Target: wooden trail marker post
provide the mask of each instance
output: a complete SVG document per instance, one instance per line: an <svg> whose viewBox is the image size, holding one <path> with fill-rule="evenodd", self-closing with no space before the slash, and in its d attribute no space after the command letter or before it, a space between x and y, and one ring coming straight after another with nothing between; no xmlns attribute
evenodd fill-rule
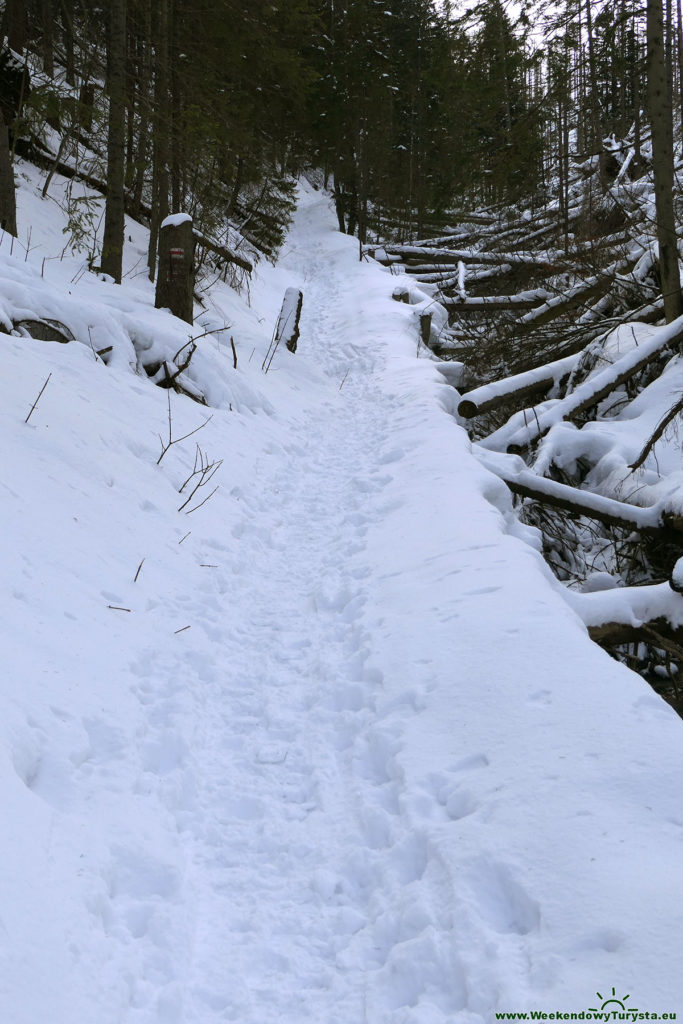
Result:
<svg viewBox="0 0 683 1024"><path fill-rule="evenodd" d="M192 218L187 214L174 214L164 220L161 225L159 234L158 267L155 301L155 308L169 308L173 314L188 323L193 325L194 257L195 239L194 241Z"/></svg>

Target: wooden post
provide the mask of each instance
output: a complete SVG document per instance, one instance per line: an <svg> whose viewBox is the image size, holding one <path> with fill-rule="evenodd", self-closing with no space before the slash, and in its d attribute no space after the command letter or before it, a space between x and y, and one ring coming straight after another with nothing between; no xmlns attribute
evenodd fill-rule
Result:
<svg viewBox="0 0 683 1024"><path fill-rule="evenodd" d="M421 313L419 318L420 326L420 334L423 344L428 347L431 333L432 313Z"/></svg>
<svg viewBox="0 0 683 1024"><path fill-rule="evenodd" d="M166 218L160 226L158 253L158 267L155 302L156 308L169 308L173 314L193 325L194 255L194 240L192 218L187 214L175 214Z"/></svg>

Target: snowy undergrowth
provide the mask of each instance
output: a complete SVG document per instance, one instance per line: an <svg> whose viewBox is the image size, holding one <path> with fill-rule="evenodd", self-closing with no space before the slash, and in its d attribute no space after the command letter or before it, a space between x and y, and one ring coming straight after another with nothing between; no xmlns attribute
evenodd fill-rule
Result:
<svg viewBox="0 0 683 1024"><path fill-rule="evenodd" d="M240 357L235 371L225 335L207 339L196 364L214 409L171 396L174 436L205 426L157 462L168 427L167 395L121 360L104 367L86 343L60 345L2 336L2 397L3 714L0 719L0 797L5 826L0 837L0 1012L12 1024L85 1021L112 1024L300 1023L469 1024L493 1019L494 1010L583 1010L612 985L642 1009L675 1010L683 994L677 964L681 902L680 720L641 680L594 647L534 548L519 538L506 488L473 459L466 436L452 416L456 395L428 359L416 360L416 309L390 301L396 278L359 259L355 241L336 234L326 198L305 189L279 267L261 269L250 305L219 285L205 315L231 325ZM2 301L15 301L19 274L27 305L44 316L80 310L83 320L144 333L169 349L184 328L153 308L151 286L133 270L120 290L52 260L62 228L28 188L22 191L23 216L36 219L27 264L0 247ZM260 370L285 286L302 287L304 303L299 351L279 352L267 377ZM197 445L220 465L214 497L188 516L177 491L192 469ZM132 263L144 252L143 231L130 223ZM51 380L27 425L25 418L48 372Z"/></svg>

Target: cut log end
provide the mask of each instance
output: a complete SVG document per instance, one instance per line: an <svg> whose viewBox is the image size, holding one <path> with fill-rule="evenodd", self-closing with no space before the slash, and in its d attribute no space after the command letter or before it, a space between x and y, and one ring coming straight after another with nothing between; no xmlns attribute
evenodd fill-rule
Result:
<svg viewBox="0 0 683 1024"><path fill-rule="evenodd" d="M475 403L466 399L462 399L458 406L458 414L462 417L468 419L476 417L479 413L479 409Z"/></svg>

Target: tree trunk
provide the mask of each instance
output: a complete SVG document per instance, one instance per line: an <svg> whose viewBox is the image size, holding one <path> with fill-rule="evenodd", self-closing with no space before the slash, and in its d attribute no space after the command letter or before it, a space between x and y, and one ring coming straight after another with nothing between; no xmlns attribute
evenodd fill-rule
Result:
<svg viewBox="0 0 683 1024"><path fill-rule="evenodd" d="M591 152L598 153L602 151L601 123L597 79L595 52L591 6L592 0L585 0L587 47L590 97Z"/></svg>
<svg viewBox="0 0 683 1024"><path fill-rule="evenodd" d="M113 278L117 283L121 283L125 223L124 202L125 148L126 22L126 0L111 0L108 60L108 79L109 109L107 191L102 258L102 270Z"/></svg>
<svg viewBox="0 0 683 1024"><path fill-rule="evenodd" d="M140 123L136 159L135 173L132 192L134 209L141 211L146 166L149 149L149 134L151 107L152 51L151 0L145 0L142 16L143 21L142 34L142 55L139 65L139 105Z"/></svg>
<svg viewBox="0 0 683 1024"><path fill-rule="evenodd" d="M54 18L55 14L53 0L41 0L40 12L41 16L42 44L42 57L44 73L51 78L54 76L54 63L53 32Z"/></svg>
<svg viewBox="0 0 683 1024"><path fill-rule="evenodd" d="M0 229L16 236L17 234L15 187L13 168L10 154L8 130L0 111Z"/></svg>
<svg viewBox="0 0 683 1024"><path fill-rule="evenodd" d="M677 0L677 50L679 79L678 83L679 87L679 103L681 131L683 135L683 17L682 4L681 0Z"/></svg>
<svg viewBox="0 0 683 1024"><path fill-rule="evenodd" d="M149 278L154 281L159 227L168 214L168 164L169 142L168 92L169 0L160 0L155 4L156 22L154 30L155 41L154 128L153 187L152 210L148 256Z"/></svg>
<svg viewBox="0 0 683 1024"><path fill-rule="evenodd" d="M17 53L23 54L26 45L28 28L28 6L24 0L7 0L3 22L3 29L6 34L9 47Z"/></svg>
<svg viewBox="0 0 683 1024"><path fill-rule="evenodd" d="M683 300L681 292L673 195L674 173L672 116L663 27L662 0L647 0L648 99L652 136L653 164L660 274L666 321L670 322L683 314Z"/></svg>
<svg viewBox="0 0 683 1024"><path fill-rule="evenodd" d="M61 0L60 8L63 31L65 54L65 75L67 83L73 86L75 83L75 66L73 17L73 0Z"/></svg>

